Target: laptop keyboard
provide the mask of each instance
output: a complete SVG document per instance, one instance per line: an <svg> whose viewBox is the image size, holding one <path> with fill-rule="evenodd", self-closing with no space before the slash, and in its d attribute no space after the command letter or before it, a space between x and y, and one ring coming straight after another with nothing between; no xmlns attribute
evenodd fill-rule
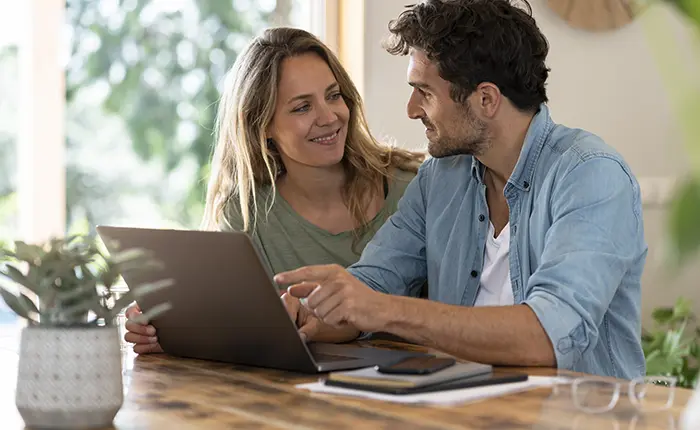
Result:
<svg viewBox="0 0 700 430"><path fill-rule="evenodd" d="M338 355L322 353L314 353L313 356L316 361L321 362L335 362L342 361L355 360L359 357L354 357Z"/></svg>

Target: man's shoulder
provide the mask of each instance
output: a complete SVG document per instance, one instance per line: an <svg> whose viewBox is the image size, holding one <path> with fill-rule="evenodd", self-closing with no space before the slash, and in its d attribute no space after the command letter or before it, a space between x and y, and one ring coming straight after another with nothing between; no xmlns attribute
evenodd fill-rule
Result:
<svg viewBox="0 0 700 430"><path fill-rule="evenodd" d="M561 125L556 125L552 130L545 144L540 165L547 171L554 165L561 172L569 172L593 160L605 160L614 161L611 163L598 163L608 165L621 167L627 174L631 176L631 169L621 154L599 136L594 133L578 128L571 128Z"/></svg>
<svg viewBox="0 0 700 430"><path fill-rule="evenodd" d="M599 136L594 133L578 128L571 128L561 125L556 125L552 130L550 137L547 141L546 145L554 155L573 162L583 162L592 158L601 157L612 158L624 162L622 155Z"/></svg>
<svg viewBox="0 0 700 430"><path fill-rule="evenodd" d="M431 157L426 160L420 168L419 175L427 177L429 179L442 179L453 180L458 183L470 180L472 178L473 156L469 155L457 155L437 158ZM442 186L448 185L451 183L443 183Z"/></svg>

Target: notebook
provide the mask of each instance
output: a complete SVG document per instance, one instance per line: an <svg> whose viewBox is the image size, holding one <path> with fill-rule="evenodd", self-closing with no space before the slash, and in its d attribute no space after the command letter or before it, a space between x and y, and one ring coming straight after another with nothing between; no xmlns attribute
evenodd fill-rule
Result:
<svg viewBox="0 0 700 430"><path fill-rule="evenodd" d="M492 366L490 365L473 362L459 362L454 365L431 374L423 375L387 374L381 373L377 371L376 367L371 367L348 371L333 372L328 375L327 380L335 382L339 382L356 385L377 386L392 388L412 388L442 383L449 381L462 379L478 375L486 374L492 372Z"/></svg>

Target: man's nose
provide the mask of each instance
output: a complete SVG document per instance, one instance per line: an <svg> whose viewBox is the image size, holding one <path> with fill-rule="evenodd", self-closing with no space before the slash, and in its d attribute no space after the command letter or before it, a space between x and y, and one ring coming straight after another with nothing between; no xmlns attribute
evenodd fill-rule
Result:
<svg viewBox="0 0 700 430"><path fill-rule="evenodd" d="M416 94L415 89L411 94L408 101L407 106L407 114L409 118L414 119L419 119L425 116L423 109L419 105L416 99Z"/></svg>

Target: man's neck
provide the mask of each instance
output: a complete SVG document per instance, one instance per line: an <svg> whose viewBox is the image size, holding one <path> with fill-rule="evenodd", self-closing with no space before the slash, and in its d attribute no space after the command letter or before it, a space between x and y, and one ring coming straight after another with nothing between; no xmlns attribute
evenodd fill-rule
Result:
<svg viewBox="0 0 700 430"><path fill-rule="evenodd" d="M534 115L527 113L514 112L502 121L492 131L492 144L485 154L476 157L490 172L491 177L494 183L497 188L503 190L508 180L512 174L519 159L527 132Z"/></svg>
<svg viewBox="0 0 700 430"><path fill-rule="evenodd" d="M277 185L279 191L285 199L290 200L302 201L307 204L310 204L316 207L329 206L342 199L342 189L345 184L346 175L343 166L339 164L329 167L322 168L300 165L293 163L288 163L287 171L278 181Z"/></svg>

